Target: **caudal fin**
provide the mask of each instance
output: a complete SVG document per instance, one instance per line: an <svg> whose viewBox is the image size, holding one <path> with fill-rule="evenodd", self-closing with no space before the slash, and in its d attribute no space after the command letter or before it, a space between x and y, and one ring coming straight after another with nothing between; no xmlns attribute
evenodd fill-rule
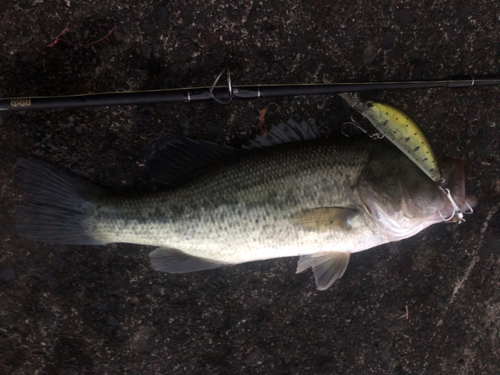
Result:
<svg viewBox="0 0 500 375"><path fill-rule="evenodd" d="M18 234L31 240L63 244L95 245L104 243L94 237L92 221L94 206L92 199L97 195L101 194L101 189L78 177L56 168L46 163L32 159L18 159L16 181L20 184L23 195L22 203L17 210L16 227Z"/></svg>

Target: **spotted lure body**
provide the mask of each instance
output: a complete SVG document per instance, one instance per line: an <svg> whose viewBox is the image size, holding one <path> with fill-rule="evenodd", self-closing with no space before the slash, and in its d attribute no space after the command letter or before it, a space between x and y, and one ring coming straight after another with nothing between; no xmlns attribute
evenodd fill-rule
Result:
<svg viewBox="0 0 500 375"><path fill-rule="evenodd" d="M428 176L437 183L441 178L441 173L438 167L436 159L431 147L425 136L416 123L409 118L404 112L390 105L373 101L367 101L363 103L350 94L340 94L341 97L352 107L359 112L371 122L381 133L404 153L409 158Z"/></svg>

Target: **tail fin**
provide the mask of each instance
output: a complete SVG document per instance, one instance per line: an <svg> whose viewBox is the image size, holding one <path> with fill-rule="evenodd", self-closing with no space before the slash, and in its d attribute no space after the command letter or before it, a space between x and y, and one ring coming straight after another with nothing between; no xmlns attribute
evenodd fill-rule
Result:
<svg viewBox="0 0 500 375"><path fill-rule="evenodd" d="M63 244L95 245L104 243L93 236L92 218L94 209L93 198L102 193L101 189L78 177L56 168L46 163L32 159L19 159L17 165L17 173L16 178L23 190L23 201L17 212L16 227L18 234L31 240Z"/></svg>

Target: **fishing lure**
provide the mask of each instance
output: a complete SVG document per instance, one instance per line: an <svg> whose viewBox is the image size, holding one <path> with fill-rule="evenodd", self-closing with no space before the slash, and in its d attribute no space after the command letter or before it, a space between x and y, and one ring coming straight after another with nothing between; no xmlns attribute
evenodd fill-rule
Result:
<svg viewBox="0 0 500 375"><path fill-rule="evenodd" d="M435 182L441 181L441 173L438 167L435 156L429 143L416 123L409 118L404 112L390 105L372 101L367 101L363 103L351 94L338 94L355 110L368 119L382 134L402 151L428 176Z"/></svg>

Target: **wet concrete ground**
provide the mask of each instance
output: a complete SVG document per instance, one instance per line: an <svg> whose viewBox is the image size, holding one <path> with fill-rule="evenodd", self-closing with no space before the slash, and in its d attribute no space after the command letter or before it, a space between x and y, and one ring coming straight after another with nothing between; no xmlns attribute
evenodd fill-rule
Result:
<svg viewBox="0 0 500 375"><path fill-rule="evenodd" d="M272 100L232 103L176 104L3 113L0 118L0 374L232 374L236 373L491 374L500 372L500 272L499 91L497 87L471 89L442 89L368 93L363 97L384 100L404 109L423 129L439 158L457 157L466 159L467 190L480 198L475 212L463 225L435 225L412 238L353 255L345 276L326 292L317 292L311 272L295 275L296 258L265 261L186 275L167 275L150 271L146 247L123 244L91 247L42 244L21 239L13 232L12 219L19 192L12 179L16 158L33 154L103 185L130 186L139 190L151 184L143 163L163 142L179 134L238 146L257 132L258 112ZM243 1L232 4L221 1L35 1L0 0L0 96L7 97L153 89L211 85L221 68L230 67L235 84L306 83L438 79L450 76L498 75L500 51L500 3L491 1L371 1ZM279 108L266 119L270 125L286 118L315 119L325 136L340 137L340 126L350 118L350 110L336 96L276 98ZM116 26L110 37L97 42Z"/></svg>

